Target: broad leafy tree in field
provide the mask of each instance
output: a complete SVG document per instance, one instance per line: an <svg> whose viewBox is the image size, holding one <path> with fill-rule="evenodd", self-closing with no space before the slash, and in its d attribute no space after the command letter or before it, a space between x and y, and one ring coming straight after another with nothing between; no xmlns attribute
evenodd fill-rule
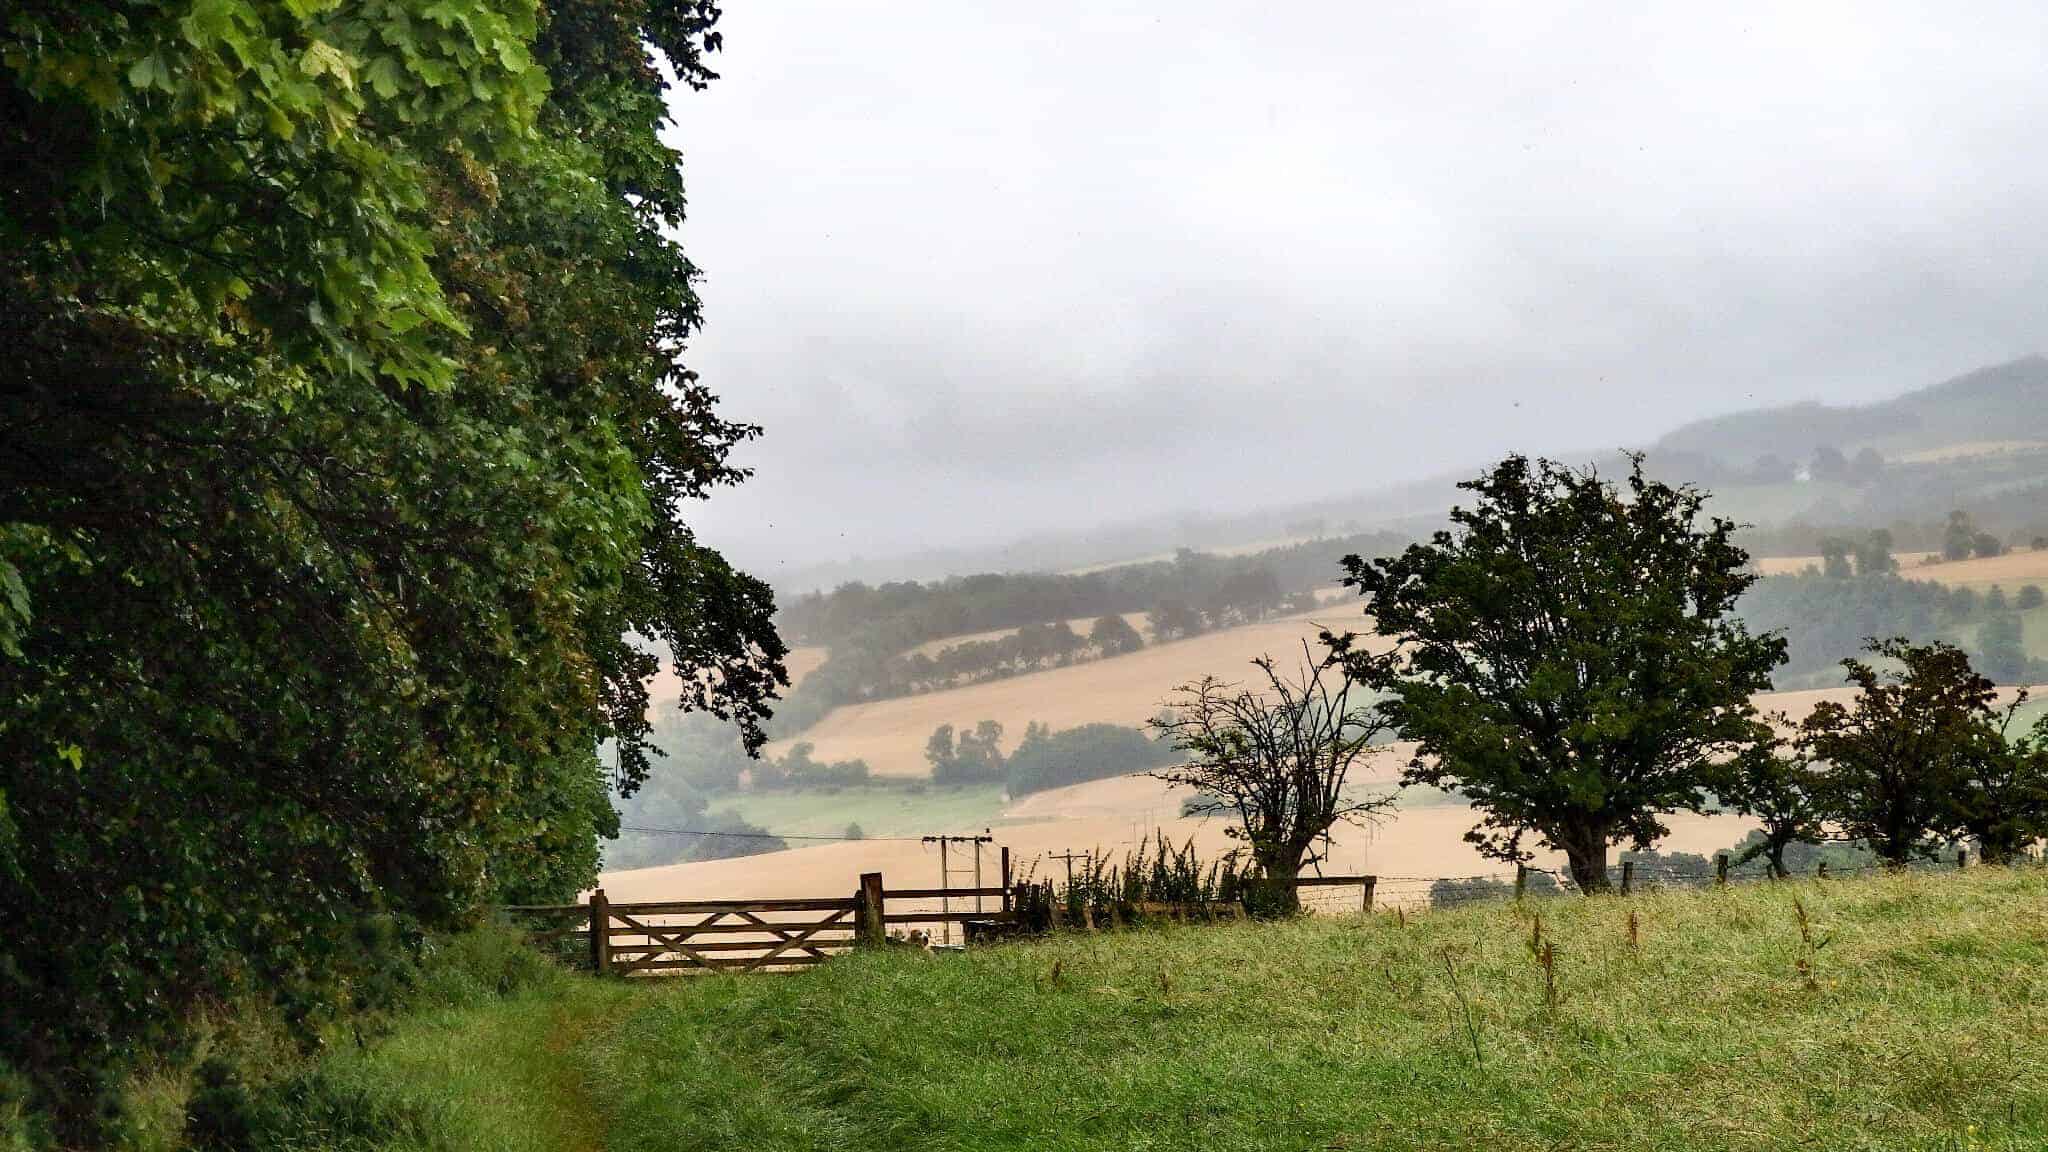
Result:
<svg viewBox="0 0 2048 1152"><path fill-rule="evenodd" d="M1391 558L1346 557L1347 582L1369 597L1375 630L1398 643L1394 661L1351 652L1361 677L1389 695L1385 709L1401 734L1421 745L1404 779L1462 791L1485 817L1466 837L1496 859L1526 860L1528 836L1565 853L1581 891L1605 889L1609 846L1650 847L1666 830L1659 816L1703 808L1716 763L1744 754L1770 738L1749 702L1785 654L1776 636L1751 636L1733 613L1734 602L1756 580L1725 519L1703 517L1706 495L1692 487L1670 487L1645 477L1639 457L1623 489L1587 473L1515 456L1463 487L1477 496L1474 506L1452 510L1453 527Z"/></svg>
<svg viewBox="0 0 2048 1152"><path fill-rule="evenodd" d="M1104 614L1094 621L1089 634L1089 642L1105 657L1125 654L1142 649L1144 641L1141 635L1121 614Z"/></svg>
<svg viewBox="0 0 2048 1152"><path fill-rule="evenodd" d="M683 505L741 477L726 454L755 430L720 418L711 393L675 359L699 321L693 267L669 239L685 206L652 47L693 87L705 83L717 9L703 0L502 0L124 5L22 0L0 11L0 531L0 1058L33 1075L68 1136L84 1139L119 1056L169 1038L196 1001L275 992L311 1019L342 990L365 939L456 922L488 899L563 896L588 882L612 814L606 791L646 775L647 639L671 655L693 704L735 720L753 744L782 671L769 590L694 541ZM609 778L591 751L604 738L620 753Z"/></svg>
<svg viewBox="0 0 2048 1152"><path fill-rule="evenodd" d="M2015 740L2008 739L2011 722L2027 695L2023 692L1999 713L1988 753L1974 761L1974 770L1955 799L1957 829L1976 843L1985 864L2010 863L2048 834L2048 719L2036 724L2031 732Z"/></svg>
<svg viewBox="0 0 2048 1152"><path fill-rule="evenodd" d="M1848 682L1859 690L1853 702L1821 701L1801 724L1799 747L1821 767L1816 785L1823 808L1841 836L1866 841L1885 863L1900 868L1916 856L1932 854L1959 829L1958 807L1976 779L1998 770L1989 762L2006 752L1997 723L1996 690L1991 681L1975 672L1962 650L1943 642L1916 645L1897 638L1871 642L1872 663L1853 658L1842 661Z"/></svg>
<svg viewBox="0 0 2048 1152"><path fill-rule="evenodd" d="M1760 834L1742 850L1735 863L1739 865L1763 856L1774 878L1790 876L1786 853L1796 844L1818 843L1826 836L1826 821L1819 802L1817 773L1811 764L1774 740L1754 746L1724 766L1712 789L1724 805L1760 823ZM1778 715L1775 727L1787 727L1790 722Z"/></svg>
<svg viewBox="0 0 2048 1152"><path fill-rule="evenodd" d="M1338 822L1367 820L1393 807L1390 795L1348 792L1351 770L1372 754L1375 740L1386 731L1386 720L1367 700L1353 669L1369 660L1361 654L1311 656L1306 653L1303 667L1293 675L1284 673L1270 656L1253 661L1260 674L1254 685L1229 684L1211 676L1178 689L1151 725L1186 761L1153 770L1148 775L1196 792L1183 813L1234 816L1228 835L1246 842L1261 884L1247 900L1256 913L1288 912L1299 907L1291 881L1325 854L1316 849Z"/></svg>

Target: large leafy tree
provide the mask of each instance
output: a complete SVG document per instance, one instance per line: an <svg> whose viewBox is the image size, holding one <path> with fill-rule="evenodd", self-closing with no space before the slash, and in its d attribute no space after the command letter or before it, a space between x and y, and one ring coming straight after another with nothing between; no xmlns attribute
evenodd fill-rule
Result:
<svg viewBox="0 0 2048 1152"><path fill-rule="evenodd" d="M1393 661L1355 652L1361 676L1390 695L1384 707L1400 732L1420 745L1404 779L1460 790L1485 817L1466 837L1497 859L1526 859L1529 834L1566 854L1575 883L1587 893L1607 888L1607 850L1618 843L1646 849L1666 832L1661 815L1703 808L1716 765L1770 739L1749 701L1785 654L1775 636L1751 636L1731 610L1755 578L1727 520L1703 517L1705 493L1650 480L1637 457L1624 490L1590 473L1514 456L1462 487L1476 495L1474 506L1452 509L1452 527L1392 558L1345 557L1348 583L1370 598L1375 630L1398 646Z"/></svg>
<svg viewBox="0 0 2048 1152"><path fill-rule="evenodd" d="M676 358L699 320L693 268L670 239L685 207L653 48L685 83L702 86L718 10L704 0L202 0L162 5L23 0L0 15L0 563L0 1033L0 1055L32 1072L78 1133L116 1057L167 1035L199 997L280 993L302 1014L333 1004L372 921L448 925L485 899L564 894L587 882L613 817L607 794L647 775L646 684L665 650L696 705L735 720L752 746L783 674L769 591L693 539L682 505L740 477L727 452L755 431L719 417L711 394ZM592 751L605 738L620 750L608 776Z"/></svg>
<svg viewBox="0 0 2048 1152"><path fill-rule="evenodd" d="M1735 863L1744 864L1762 855L1774 879L1790 877L1787 854L1794 844L1817 843L1827 836L1826 820L1817 795L1819 784L1815 766L1781 746L1783 742L1776 740L1757 745L1723 765L1712 789L1724 805L1762 825ZM1774 730L1790 727L1790 721L1776 713L1770 718Z"/></svg>
<svg viewBox="0 0 2048 1152"><path fill-rule="evenodd" d="M1919 646L1896 637L1868 644L1873 660L1844 659L1845 679L1858 690L1852 702L1821 701L1800 725L1801 751L1822 765L1816 790L1831 823L1848 839L1865 841L1889 866L1902 867L1918 856L1932 855L1949 838L1963 834L1978 836L1988 856L2003 857L2040 834L2043 792L2033 743L2009 746L2003 734L2011 713L1999 711L1995 685L1972 668L1964 651L1942 641Z"/></svg>

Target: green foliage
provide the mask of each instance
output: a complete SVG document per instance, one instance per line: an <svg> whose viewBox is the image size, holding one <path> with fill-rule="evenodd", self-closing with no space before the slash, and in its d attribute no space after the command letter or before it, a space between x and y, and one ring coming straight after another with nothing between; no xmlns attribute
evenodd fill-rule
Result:
<svg viewBox="0 0 2048 1152"><path fill-rule="evenodd" d="M1106 656L1122 655L1142 649L1144 641L1139 632L1120 614L1107 614L1094 621L1089 636L1089 643Z"/></svg>
<svg viewBox="0 0 2048 1152"><path fill-rule="evenodd" d="M1783 878L1791 873L1787 852L1793 844L1819 841L1825 834L1826 813L1818 796L1821 785L1813 765L1798 756L1781 754L1777 740L1762 743L1725 765L1713 786L1719 801L1728 807L1763 824L1754 841L1735 858L1737 865L1761 857L1774 875Z"/></svg>
<svg viewBox="0 0 2048 1152"><path fill-rule="evenodd" d="M1863 534L1854 544L1855 574L1863 576L1879 575L1897 571L1897 559L1892 554L1894 535L1890 530L1876 529Z"/></svg>
<svg viewBox="0 0 2048 1152"><path fill-rule="evenodd" d="M1003 780L1006 760L1000 748L1003 726L995 720L981 720L972 731L959 732L956 739L953 725L940 725L928 741L926 756L931 766L931 783L946 786L989 782Z"/></svg>
<svg viewBox="0 0 2048 1152"><path fill-rule="evenodd" d="M1975 556L1990 557L2002 554L2004 550L2003 542L1994 534L1980 530L1968 512L1957 510L1950 514L1943 538L1942 555L1945 560L1958 561Z"/></svg>
<svg viewBox="0 0 2048 1152"><path fill-rule="evenodd" d="M505 895L564 895L587 883L612 817L589 749L609 737L627 790L647 775L646 682L658 664L631 636L665 648L693 705L734 720L754 744L782 671L769 591L694 542L681 505L741 476L726 454L755 430L720 419L711 393L674 359L699 320L693 268L669 239L684 207L652 46L691 84L717 41L711 4L413 0L366 4L96 6L31 0L0 15L0 355L13 367L0 391L0 794L0 1049L59 1109L60 1137L87 1140L120 1064L172 1039L195 1002L271 993L310 1029L376 963L360 926L394 922L399 942Z"/></svg>
<svg viewBox="0 0 2048 1152"><path fill-rule="evenodd" d="M1822 700L1800 725L1800 753L1823 766L1812 784L1820 807L1839 836L1868 842L1879 857L1896 867L1929 854L1960 828L1958 806L2006 753L1992 683L1972 669L1964 652L1943 642L1917 646L1897 638L1872 642L1870 653L1894 671L1853 658L1842 661L1848 681L1859 690L1853 702Z"/></svg>
<svg viewBox="0 0 2048 1152"><path fill-rule="evenodd" d="M1850 558L1854 545L1851 541L1835 537L1823 539L1820 543L1821 553L1823 561L1822 574L1831 579L1846 579L1854 574Z"/></svg>
<svg viewBox="0 0 2048 1152"><path fill-rule="evenodd" d="M709 817L710 831L718 834L690 837L691 846L683 859L697 861L733 858L788 850L789 844L780 837L734 813L714 813Z"/></svg>
<svg viewBox="0 0 2048 1152"><path fill-rule="evenodd" d="M754 789L778 789L835 791L864 784L870 779L870 768L864 760L856 759L826 763L813 758L815 746L809 742L797 742L780 759L764 758L756 763L750 775L750 783Z"/></svg>
<svg viewBox="0 0 2048 1152"><path fill-rule="evenodd" d="M1028 931L1042 932L1063 926L1069 928L1143 924L1150 919L1145 905L1170 905L1169 918L1210 918L1218 905L1236 903L1246 896L1241 849L1204 862L1196 851L1193 839L1176 846L1157 828L1151 840L1141 839L1118 860L1103 852L1091 852L1078 861L1031 861L1020 878L1015 910ZM1037 871L1042 862L1048 870L1041 876Z"/></svg>
<svg viewBox="0 0 2048 1152"><path fill-rule="evenodd" d="M1162 642L1187 638L1202 632L1208 626L1205 618L1184 599L1177 597L1165 597L1152 605L1148 614L1148 623L1154 642Z"/></svg>
<svg viewBox="0 0 2048 1152"><path fill-rule="evenodd" d="M1057 731L1035 722L1029 724L1018 746L1007 758L1006 775L1008 790L1013 797L1087 781L1130 774L1159 767L1172 761L1176 754L1170 745L1152 739L1139 729L1115 724L1097 723Z"/></svg>
<svg viewBox="0 0 2048 1152"><path fill-rule="evenodd" d="M1454 528L1397 556L1370 562L1347 556L1348 582L1371 598L1375 629L1401 647L1393 658L1372 657L1333 636L1367 681L1391 694L1384 708L1402 735L1421 745L1403 780L1457 789L1485 816L1467 838L1498 859L1524 859L1523 838L1531 832L1568 855L1576 885L1587 892L1607 887L1607 848L1616 841L1645 849L1665 833L1661 814L1705 807L1714 763L1767 739L1749 702L1785 655L1782 639L1750 635L1732 609L1755 579L1726 519L1701 520L1705 494L1649 480L1636 458L1625 494L1593 474L1511 456L1486 476L1463 485L1479 502L1451 513Z"/></svg>
<svg viewBox="0 0 2048 1152"><path fill-rule="evenodd" d="M1867 575L1859 571L1854 580L1811 573L1760 579L1742 598L1738 611L1753 631L1777 633L1787 641L1787 659L1774 676L1779 688L1805 688L1833 682L1840 659L1857 653L1869 637L1898 635L1917 642L1974 635L1974 649L1979 666L1999 684L2028 684L2048 675L2048 668L2026 652L2022 620L2011 610L2038 607L2039 587L2030 598L2024 587L2010 602L2000 587L1981 593L1974 589L1906 579L1888 571Z"/></svg>

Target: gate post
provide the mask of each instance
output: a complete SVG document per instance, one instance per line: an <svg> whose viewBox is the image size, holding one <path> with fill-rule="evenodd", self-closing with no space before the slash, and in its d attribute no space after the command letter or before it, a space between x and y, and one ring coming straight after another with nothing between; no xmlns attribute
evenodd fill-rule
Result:
<svg viewBox="0 0 2048 1152"><path fill-rule="evenodd" d="M1368 875L1363 878L1362 911L1369 914L1373 909L1377 875Z"/></svg>
<svg viewBox="0 0 2048 1152"><path fill-rule="evenodd" d="M1006 915L1013 912L1011 851L1007 845L1000 848L1000 870L1002 894L1001 911Z"/></svg>
<svg viewBox="0 0 2048 1152"><path fill-rule="evenodd" d="M1624 861L1621 866L1621 894L1625 896L1631 894L1634 865L1634 861Z"/></svg>
<svg viewBox="0 0 2048 1152"><path fill-rule="evenodd" d="M589 912L589 936L592 970L597 976L606 974L609 967L609 939L610 917L607 898L603 888L592 891L588 904Z"/></svg>
<svg viewBox="0 0 2048 1152"><path fill-rule="evenodd" d="M1716 886L1726 886L1730 860L1728 853L1721 853L1716 856Z"/></svg>
<svg viewBox="0 0 2048 1152"><path fill-rule="evenodd" d="M882 873L873 872L861 874L860 888L856 896L857 906L857 939L861 945L881 945L886 943L884 912L884 886Z"/></svg>

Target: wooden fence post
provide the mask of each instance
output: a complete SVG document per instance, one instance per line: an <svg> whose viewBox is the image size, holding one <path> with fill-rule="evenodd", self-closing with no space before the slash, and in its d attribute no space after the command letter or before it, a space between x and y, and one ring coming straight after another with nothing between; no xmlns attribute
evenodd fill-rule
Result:
<svg viewBox="0 0 2048 1152"><path fill-rule="evenodd" d="M1721 853L1716 856L1716 885L1726 885L1730 860L1728 853Z"/></svg>
<svg viewBox="0 0 2048 1152"><path fill-rule="evenodd" d="M605 975L609 968L609 937L610 919L608 899L603 889L599 888L592 892L588 903L589 917L589 938L592 968L596 975Z"/></svg>
<svg viewBox="0 0 2048 1152"><path fill-rule="evenodd" d="M1527 866L1518 862L1517 866L1514 887L1514 896L1517 901L1521 900L1525 895L1527 882Z"/></svg>
<svg viewBox="0 0 2048 1152"><path fill-rule="evenodd" d="M1368 875L1363 878L1362 911L1369 913L1373 909L1376 885L1376 876Z"/></svg>
<svg viewBox="0 0 2048 1152"><path fill-rule="evenodd" d="M1967 864L1967 850L1962 848L1958 848L1956 856L1956 865L1959 871L1965 869Z"/></svg>
<svg viewBox="0 0 2048 1152"><path fill-rule="evenodd" d="M862 873L860 880L860 888L857 894L857 940L864 945L881 945L886 943L886 925L884 917L885 893L882 872Z"/></svg>
<svg viewBox="0 0 2048 1152"><path fill-rule="evenodd" d="M1621 884L1620 888L1621 894L1625 896L1631 894L1634 865L1634 861L1624 861L1621 866Z"/></svg>
<svg viewBox="0 0 2048 1152"><path fill-rule="evenodd" d="M1012 894L1012 871L1011 852L1009 847L1003 845L1000 849L1000 868L1002 895L1001 911L1006 915L1013 911Z"/></svg>
<svg viewBox="0 0 2048 1152"><path fill-rule="evenodd" d="M1826 860L1822 859L1817 863L1816 876L1817 879L1824 880L1828 878L1828 866Z"/></svg>

